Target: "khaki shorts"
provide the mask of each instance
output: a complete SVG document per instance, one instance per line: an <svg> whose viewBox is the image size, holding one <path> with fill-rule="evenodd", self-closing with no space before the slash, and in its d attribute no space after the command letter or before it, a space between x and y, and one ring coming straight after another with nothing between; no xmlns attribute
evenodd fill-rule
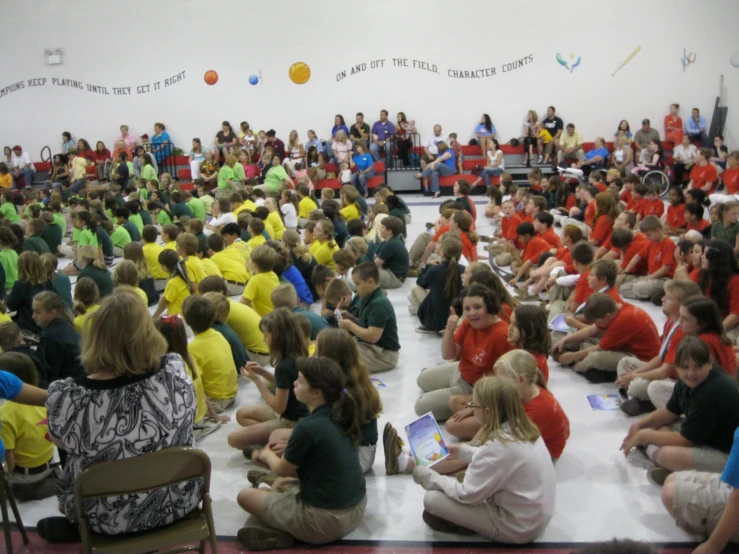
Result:
<svg viewBox="0 0 739 554"><path fill-rule="evenodd" d="M673 504L673 509L678 526L689 533L705 537L709 536L716 528L733 488L722 482L720 474L694 471L686 471L673 474L676 486ZM736 531L730 540L732 542L739 542L739 531Z"/></svg>
<svg viewBox="0 0 739 554"><path fill-rule="evenodd" d="M303 502L299 497L299 487L293 487L285 492L271 494L267 497L261 516L262 521L271 527L291 534L300 541L312 544L324 544L343 538L354 530L362 522L367 502L366 496L356 506L343 509L326 509L310 506Z"/></svg>
<svg viewBox="0 0 739 554"><path fill-rule="evenodd" d="M235 401L235 397L231 398L225 399L217 399L209 398L213 406L216 413L220 413L229 408Z"/></svg>

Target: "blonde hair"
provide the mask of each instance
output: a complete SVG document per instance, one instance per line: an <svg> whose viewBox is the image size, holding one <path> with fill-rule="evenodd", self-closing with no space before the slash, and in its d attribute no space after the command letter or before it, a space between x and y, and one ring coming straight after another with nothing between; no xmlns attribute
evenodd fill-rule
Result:
<svg viewBox="0 0 739 554"><path fill-rule="evenodd" d="M88 317L81 343L81 360L88 373L108 373L119 377L127 375L142 375L158 371L161 365L161 358L168 350L167 342L160 332L156 329L147 307L135 294L125 291L116 291L101 302L100 308ZM121 336L126 336L126 340L121 340Z"/></svg>
<svg viewBox="0 0 739 554"><path fill-rule="evenodd" d="M227 321L230 310L230 304L228 298L219 292L208 292L203 295L203 297L211 302L215 309L215 323L224 323Z"/></svg>
<svg viewBox="0 0 739 554"><path fill-rule="evenodd" d="M288 229L283 232L282 241L288 252L294 255L303 262L308 263L312 260L313 257L308 248L303 243L300 236L297 231Z"/></svg>
<svg viewBox="0 0 739 554"><path fill-rule="evenodd" d="M335 229L333 223L328 219L322 219L316 223L316 227L321 229L322 233L327 237L326 240L328 243L329 248L333 248L336 244L334 237L334 233Z"/></svg>
<svg viewBox="0 0 739 554"><path fill-rule="evenodd" d="M489 273L493 273L493 271L489 264L477 261L476 262L472 262L467 265L470 271L470 275L474 275L476 273L482 272Z"/></svg>
<svg viewBox="0 0 739 554"><path fill-rule="evenodd" d="M298 305L298 296L293 284L286 284L280 285L274 289L271 294L271 300L274 308L286 308L291 310Z"/></svg>
<svg viewBox="0 0 739 554"><path fill-rule="evenodd" d="M513 382L494 376L488 376L481 379L476 383L473 392L473 396L479 404L484 413L481 434L481 442L484 444L491 441L497 441L505 444L510 441L535 442L541 435L539 430L526 414L516 386Z"/></svg>
<svg viewBox="0 0 739 554"><path fill-rule="evenodd" d="M40 256L34 251L22 252L17 262L18 272L18 281L26 281L34 285L43 284L49 279Z"/></svg>
<svg viewBox="0 0 739 554"><path fill-rule="evenodd" d="M532 354L527 351L520 349L516 349L508 352L499 358L495 363L493 368L496 375L501 375L501 373L517 381L522 377L527 384L535 384L541 387L545 387L545 381L544 376L539 369L536 360Z"/></svg>
<svg viewBox="0 0 739 554"><path fill-rule="evenodd" d="M132 241L124 246L123 253L123 258L132 262L135 266L137 270L139 279L140 281L152 277L151 269L145 257L141 243Z"/></svg>
<svg viewBox="0 0 739 554"><path fill-rule="evenodd" d="M100 260L99 252L97 248L89 244L82 247L78 250L78 254L80 258L87 261L87 265L91 265L99 269L108 271L103 261Z"/></svg>
<svg viewBox="0 0 739 554"><path fill-rule="evenodd" d="M360 237L351 237L345 244L345 249L350 250L355 257L357 259L367 254L368 250L368 246L367 242L364 238Z"/></svg>
<svg viewBox="0 0 739 554"><path fill-rule="evenodd" d="M114 287L118 287L122 285L129 286L134 288L138 288L139 277L137 269L135 264L128 260L122 260L115 268L113 274L113 279Z"/></svg>

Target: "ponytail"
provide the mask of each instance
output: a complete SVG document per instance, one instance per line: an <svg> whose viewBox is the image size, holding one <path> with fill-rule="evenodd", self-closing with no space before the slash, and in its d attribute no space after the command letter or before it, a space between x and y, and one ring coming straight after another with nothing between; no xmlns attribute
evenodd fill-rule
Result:
<svg viewBox="0 0 739 554"><path fill-rule="evenodd" d="M340 366L334 361L325 357L311 357L298 360L298 370L303 376L311 388L321 390L325 402L331 409L331 419L337 426L343 434L349 437L355 445L359 445L361 438L361 432L358 405L352 394L345 387L345 376Z"/></svg>
<svg viewBox="0 0 739 554"><path fill-rule="evenodd" d="M194 285L189 278L185 264L185 260L178 260L176 264L174 269L173 278L179 276L186 283L191 295L195 295L197 292Z"/></svg>
<svg viewBox="0 0 739 554"><path fill-rule="evenodd" d="M459 267L457 258L453 256L449 259L446 275L446 279L444 289L444 296L447 301L451 303L453 301L458 297L460 288Z"/></svg>

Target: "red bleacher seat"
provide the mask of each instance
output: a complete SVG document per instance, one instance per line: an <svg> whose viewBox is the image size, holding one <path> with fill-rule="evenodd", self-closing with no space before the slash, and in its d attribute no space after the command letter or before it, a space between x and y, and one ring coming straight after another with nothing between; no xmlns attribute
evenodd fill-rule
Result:
<svg viewBox="0 0 739 554"><path fill-rule="evenodd" d="M50 172L51 170L51 163L49 162L35 162L34 165L36 171L43 172Z"/></svg>
<svg viewBox="0 0 739 554"><path fill-rule="evenodd" d="M191 171L188 167L187 169L179 169L177 173L178 179L181 180L190 180L192 177Z"/></svg>
<svg viewBox="0 0 739 554"><path fill-rule="evenodd" d="M484 167L486 165L485 160L480 158L475 159L467 159L463 160L462 165L464 171L472 171L475 167L480 166Z"/></svg>
<svg viewBox="0 0 739 554"><path fill-rule="evenodd" d="M180 183L180 191L191 191L195 188L195 184L192 182L187 182L185 183Z"/></svg>
<svg viewBox="0 0 739 554"><path fill-rule="evenodd" d="M381 184L385 182L384 176L381 175L370 178L367 182L367 186L368 190L372 190L376 188Z"/></svg>
<svg viewBox="0 0 739 554"><path fill-rule="evenodd" d="M316 190L320 190L324 188L330 188L336 190L340 190L341 186L339 179L324 179L318 181L315 185Z"/></svg>
<svg viewBox="0 0 739 554"><path fill-rule="evenodd" d="M461 148L461 152L463 156L482 156L481 147L478 145L463 145Z"/></svg>
<svg viewBox="0 0 739 554"><path fill-rule="evenodd" d="M448 187L450 188L460 179L465 177L459 174L452 174L454 175L442 176L439 177L439 182L440 188Z"/></svg>
<svg viewBox="0 0 739 554"><path fill-rule="evenodd" d="M331 173L338 174L338 167L336 164L330 163L324 163L324 168L327 173Z"/></svg>
<svg viewBox="0 0 739 554"><path fill-rule="evenodd" d="M189 166L189 156L179 155L178 156L174 156L174 164L177 165L182 165Z"/></svg>
<svg viewBox="0 0 739 554"><path fill-rule="evenodd" d="M377 162L373 162L373 166L375 174L385 173L385 162L381 161Z"/></svg>
<svg viewBox="0 0 739 554"><path fill-rule="evenodd" d="M511 155L515 154L522 155L525 153L524 146L521 144L517 146L513 146L509 144L501 144L500 147L504 154Z"/></svg>

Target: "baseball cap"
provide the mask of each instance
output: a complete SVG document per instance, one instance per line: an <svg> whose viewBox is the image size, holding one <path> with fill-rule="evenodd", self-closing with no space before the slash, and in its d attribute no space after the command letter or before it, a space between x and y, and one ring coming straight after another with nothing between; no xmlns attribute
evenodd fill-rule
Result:
<svg viewBox="0 0 739 554"><path fill-rule="evenodd" d="M645 124L650 124L650 120L648 119L643 119L642 122L643 126Z"/></svg>
<svg viewBox="0 0 739 554"><path fill-rule="evenodd" d="M12 150L17 151L22 151L22 147L19 145L15 145L12 149Z"/></svg>
<svg viewBox="0 0 739 554"><path fill-rule="evenodd" d="M148 134L144 134L139 137L142 139L147 139L149 138Z"/></svg>

